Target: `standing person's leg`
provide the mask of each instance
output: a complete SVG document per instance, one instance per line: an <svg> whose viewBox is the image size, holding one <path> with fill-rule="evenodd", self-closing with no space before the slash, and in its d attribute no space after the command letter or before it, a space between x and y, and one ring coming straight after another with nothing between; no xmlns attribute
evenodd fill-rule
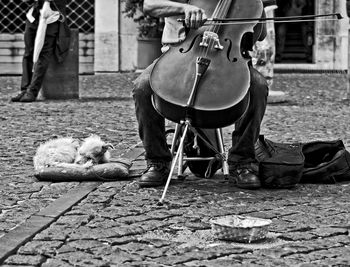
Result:
<svg viewBox="0 0 350 267"><path fill-rule="evenodd" d="M148 167L145 173L140 177L140 186L146 187L149 186L155 186L162 185L165 183L169 173L172 156L167 145L165 133L165 120L153 107L151 99L152 92L149 81L150 73L153 67L153 63L135 80L134 85L133 96L135 103L135 110L138 123L140 137L143 143L145 151L145 157Z"/></svg>
<svg viewBox="0 0 350 267"><path fill-rule="evenodd" d="M306 62L308 63L312 63L312 51L313 39L312 34L309 29L310 27L306 24L305 23L301 25L301 30L302 38L305 54Z"/></svg>
<svg viewBox="0 0 350 267"><path fill-rule="evenodd" d="M27 20L26 23L24 35L24 39L25 49L22 61L22 72L21 89L20 93L13 97L11 99L12 102L18 102L25 93L32 80L33 60L33 55L35 39L37 27L37 24L31 23Z"/></svg>
<svg viewBox="0 0 350 267"><path fill-rule="evenodd" d="M248 109L244 116L235 124L235 130L232 134L232 146L228 154L228 161L230 168L230 174L236 179L236 183L238 187L250 189L260 188L261 184L258 175L258 164L255 155L255 144L258 139L260 131L260 126L264 116L266 108L268 92L268 86L264 77L252 67L250 68L251 76L251 85L249 90L250 94L250 101Z"/></svg>
<svg viewBox="0 0 350 267"><path fill-rule="evenodd" d="M48 68L50 59L54 53L54 48L55 50L57 36L59 28L59 22L54 22L56 23L49 24L47 27L44 43L43 47L39 55L38 61L35 63L31 81L26 91L26 92L20 100L20 102L31 102L35 101L41 88L46 72Z"/></svg>
<svg viewBox="0 0 350 267"><path fill-rule="evenodd" d="M282 62L283 58L283 54L285 46L285 42L287 30L287 23L282 23L278 24L275 25L277 25L276 30L276 51L275 62L278 63Z"/></svg>

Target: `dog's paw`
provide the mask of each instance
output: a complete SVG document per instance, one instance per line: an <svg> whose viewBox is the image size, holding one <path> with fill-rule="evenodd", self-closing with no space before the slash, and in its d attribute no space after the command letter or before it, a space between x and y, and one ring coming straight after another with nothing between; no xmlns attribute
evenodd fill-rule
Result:
<svg viewBox="0 0 350 267"><path fill-rule="evenodd" d="M89 169L87 168L92 168L93 166L94 165L92 160L90 160L88 161L82 165L84 168Z"/></svg>

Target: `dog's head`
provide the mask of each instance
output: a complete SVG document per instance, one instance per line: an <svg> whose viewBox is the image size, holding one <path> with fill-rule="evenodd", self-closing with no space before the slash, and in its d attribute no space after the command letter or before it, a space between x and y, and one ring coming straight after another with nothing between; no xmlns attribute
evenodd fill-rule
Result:
<svg viewBox="0 0 350 267"><path fill-rule="evenodd" d="M106 157L107 152L108 154L108 149L113 148L111 149L115 148L110 144L108 144L103 141L102 141L100 137L96 135L92 135L84 140L82 144L78 150L78 154L75 163L79 164L83 164L89 161L91 161L95 164L102 163Z"/></svg>

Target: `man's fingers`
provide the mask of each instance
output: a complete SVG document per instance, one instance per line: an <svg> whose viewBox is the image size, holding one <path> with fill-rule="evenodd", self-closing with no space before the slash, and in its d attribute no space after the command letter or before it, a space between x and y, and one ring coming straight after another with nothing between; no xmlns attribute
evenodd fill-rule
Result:
<svg viewBox="0 0 350 267"><path fill-rule="evenodd" d="M202 25L206 22L208 18L207 17L205 13L203 11L202 16Z"/></svg>
<svg viewBox="0 0 350 267"><path fill-rule="evenodd" d="M202 13L201 11L197 13L196 16L196 23L195 27L198 28L201 26L202 26L203 22L202 24Z"/></svg>
<svg viewBox="0 0 350 267"><path fill-rule="evenodd" d="M185 14L185 23L186 27L191 28L198 28L202 26L206 20L207 17L206 16L203 9L198 9L192 10L194 9L187 11Z"/></svg>
<svg viewBox="0 0 350 267"><path fill-rule="evenodd" d="M193 12L190 11L186 13L185 16L185 24L187 28L191 28L190 27L191 13Z"/></svg>
<svg viewBox="0 0 350 267"><path fill-rule="evenodd" d="M191 28L196 28L197 21L196 20L197 13L195 12L191 12L190 27Z"/></svg>

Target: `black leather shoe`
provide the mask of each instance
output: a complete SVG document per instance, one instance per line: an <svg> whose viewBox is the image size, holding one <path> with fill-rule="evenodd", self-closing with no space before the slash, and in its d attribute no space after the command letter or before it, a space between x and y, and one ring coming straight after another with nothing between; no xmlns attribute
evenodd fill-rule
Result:
<svg viewBox="0 0 350 267"><path fill-rule="evenodd" d="M36 99L36 97L33 92L29 91L26 91L24 95L23 95L19 101L20 102L34 102Z"/></svg>
<svg viewBox="0 0 350 267"><path fill-rule="evenodd" d="M13 102L19 102L20 100L26 92L27 91L22 91L15 96L10 99L12 103Z"/></svg>
<svg viewBox="0 0 350 267"><path fill-rule="evenodd" d="M153 187L160 186L165 184L167 179L170 172L170 163L168 162L152 162L148 164L148 167L144 174L140 177L139 183L140 187Z"/></svg>
<svg viewBox="0 0 350 267"><path fill-rule="evenodd" d="M243 189L257 189L261 187L261 183L259 178L258 175L258 167L257 165L252 163L252 164L241 165L236 167L237 168L230 168L230 174L235 180L236 186Z"/></svg>

